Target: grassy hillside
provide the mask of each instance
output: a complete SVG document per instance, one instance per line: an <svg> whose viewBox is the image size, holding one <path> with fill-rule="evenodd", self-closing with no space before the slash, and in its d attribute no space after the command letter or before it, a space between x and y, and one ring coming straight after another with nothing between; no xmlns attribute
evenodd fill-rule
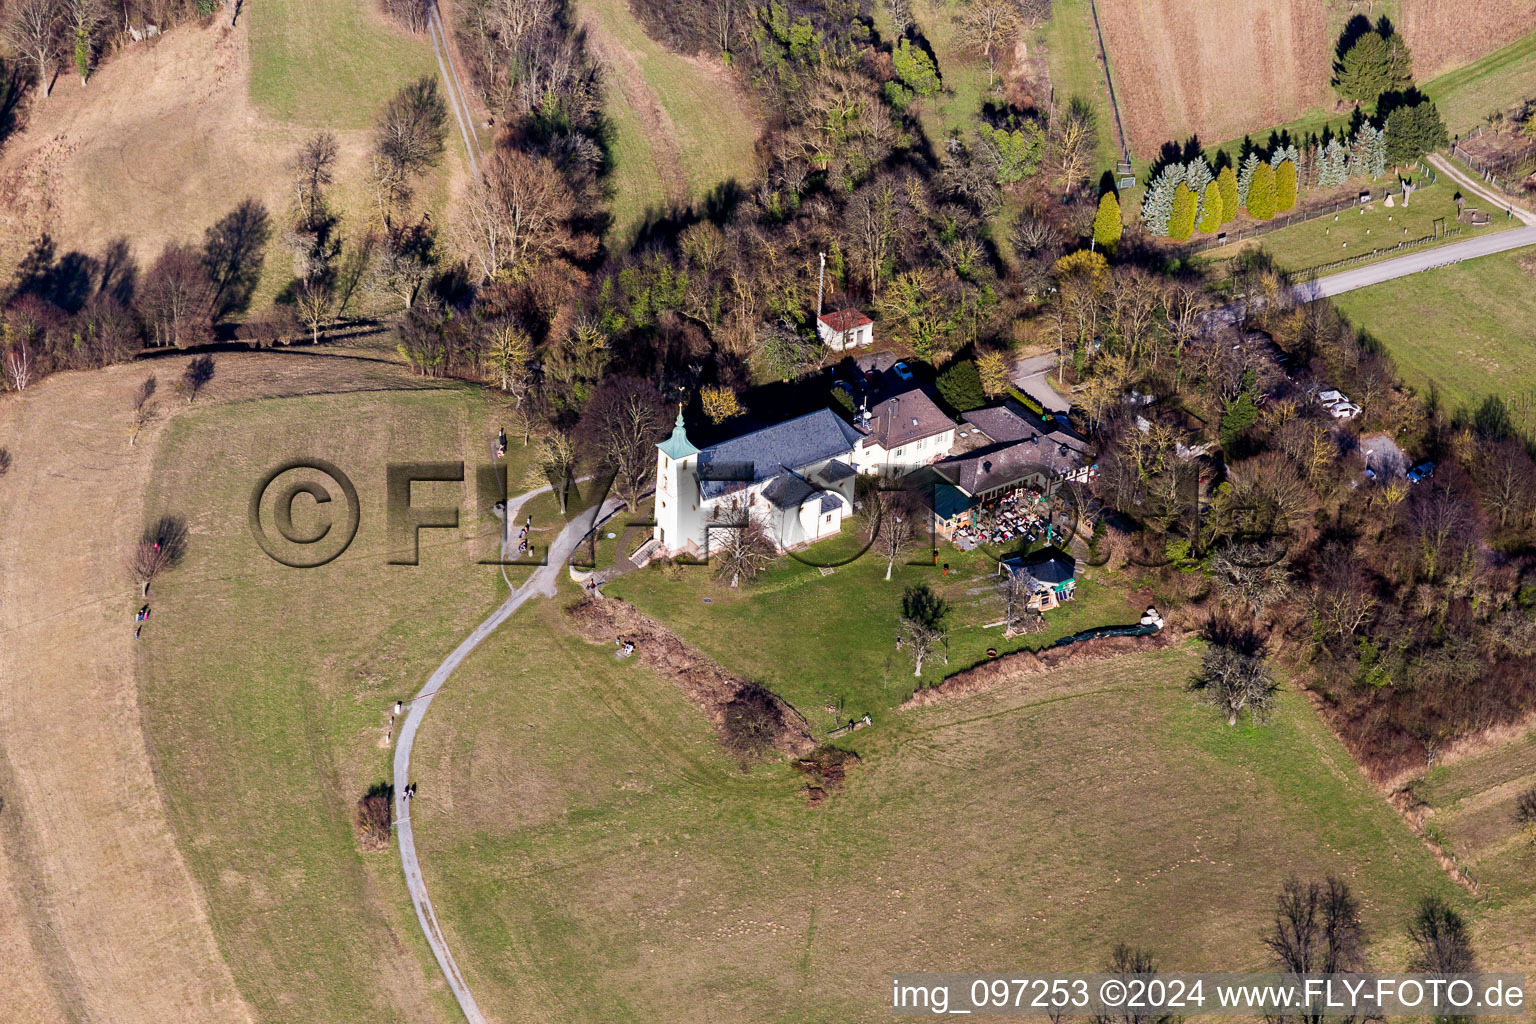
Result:
<svg viewBox="0 0 1536 1024"><path fill-rule="evenodd" d="M466 534L495 528L475 507L473 464L484 459L497 425L484 400L471 391L451 389L267 400L195 410L174 424L159 456L151 490L162 509L187 515L193 536L186 564L154 587L154 610L138 648L147 729L179 844L208 902L216 936L242 994L262 1020L302 1020L310 1024L458 1019L411 911L394 849L362 853L352 831L353 804L371 784L388 780L392 748L383 743L390 704L416 689L437 662L505 593L498 570L472 563L481 554L446 533L424 532L420 567L386 565L384 472L387 462L467 458L472 466L465 485L416 485L416 502L459 503ZM289 569L268 559L253 542L245 513L250 491L265 470L284 458L312 454L332 460L354 479L361 499L361 529L345 555L320 569Z"/></svg>
<svg viewBox="0 0 1536 1024"><path fill-rule="evenodd" d="M1285 269L1300 273L1345 258L1437 233L1436 222L1453 229L1457 227L1456 189L1450 184L1435 184L1414 192L1406 209L1400 203L1389 209L1378 202L1369 208L1348 208L1331 217L1327 216L1279 229L1250 240L1206 252L1209 259L1227 259L1248 248L1263 247ZM1486 228L1461 227L1461 233L1447 238L1448 242L1461 241L1471 237L1519 226L1519 222L1508 220L1500 213ZM1382 260L1401 253L1384 253Z"/></svg>
<svg viewBox="0 0 1536 1024"><path fill-rule="evenodd" d="M649 215L702 197L718 184L734 179L745 184L753 175L756 141L761 122L724 68L711 61L678 55L649 37L623 0L579 0L577 7L592 44L607 66L607 111L612 124L613 241L623 244Z"/></svg>
<svg viewBox="0 0 1536 1024"><path fill-rule="evenodd" d="M256 108L273 119L307 127L327 127L337 130L367 128L378 109L401 84L422 76L439 74L430 43L426 36L414 36L383 21L371 0L265 0L249 6L246 17L251 19L251 101Z"/></svg>
<svg viewBox="0 0 1536 1024"><path fill-rule="evenodd" d="M1536 30L1509 45L1459 69L1432 80L1424 86L1424 91L1436 102L1452 136L1467 133L1482 123L1489 113L1507 108L1522 98L1536 97Z"/></svg>
<svg viewBox="0 0 1536 1024"><path fill-rule="evenodd" d="M1527 250L1489 256L1340 295L1333 300L1350 320L1382 341L1407 381L1423 389L1434 383L1447 409L1476 405L1486 395L1504 396L1519 424L1526 430L1536 429L1536 367L1529 356L1536 341L1536 274L1531 253Z"/></svg>
<svg viewBox="0 0 1536 1024"><path fill-rule="evenodd" d="M1381 963L1400 963L1399 936L1410 902L1423 892L1453 889L1298 696L1287 693L1270 728L1226 728L1184 692L1195 654L1180 648L1035 678L1029 684L916 713L886 712L847 741L862 757L843 789L818 808L807 807L802 777L783 764L743 772L723 756L703 719L665 679L573 637L547 603L464 664L459 701L425 723L417 823L425 870L444 926L481 1004L498 1020L663 1020L687 1005L694 1019L884 1021L879 979L892 969L961 970L984 964L1097 968L1117 939L1143 944L1180 969L1253 968L1265 962L1259 935L1270 919L1274 891L1286 874L1342 873L1362 898ZM798 659L835 675L859 655L836 634L805 632ZM742 649L726 666L755 673L768 669L757 649ZM821 603L827 622L847 612ZM709 627L684 632L704 642Z"/></svg>

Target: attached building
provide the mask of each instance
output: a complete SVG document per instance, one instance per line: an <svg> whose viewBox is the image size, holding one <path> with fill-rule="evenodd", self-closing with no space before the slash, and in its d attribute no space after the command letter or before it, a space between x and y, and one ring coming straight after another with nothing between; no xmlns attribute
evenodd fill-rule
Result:
<svg viewBox="0 0 1536 1024"><path fill-rule="evenodd" d="M862 434L830 411L824 409L699 449L689 441L680 411L672 436L659 444L655 501L655 539L667 553L706 554L710 525L723 526L749 514L763 524L772 542L782 549L811 543L840 532L843 518L852 512L856 458Z"/></svg>

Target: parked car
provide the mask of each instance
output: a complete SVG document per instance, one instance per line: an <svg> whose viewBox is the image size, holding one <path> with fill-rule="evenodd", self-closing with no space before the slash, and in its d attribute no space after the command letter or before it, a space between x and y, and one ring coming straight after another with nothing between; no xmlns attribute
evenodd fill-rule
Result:
<svg viewBox="0 0 1536 1024"><path fill-rule="evenodd" d="M838 379L833 383L833 391L840 391L846 394L851 401L855 398L853 387L845 380Z"/></svg>
<svg viewBox="0 0 1536 1024"><path fill-rule="evenodd" d="M1432 461L1426 460L1415 465L1408 470L1407 477L1410 483L1414 484L1433 477L1436 464Z"/></svg>
<svg viewBox="0 0 1536 1024"><path fill-rule="evenodd" d="M880 375L875 369L869 369L864 372L864 377L868 387L871 392L878 392L881 388L881 380Z"/></svg>
<svg viewBox="0 0 1536 1024"><path fill-rule="evenodd" d="M904 361L898 361L892 366L892 370L901 381L910 381L914 378L911 370Z"/></svg>

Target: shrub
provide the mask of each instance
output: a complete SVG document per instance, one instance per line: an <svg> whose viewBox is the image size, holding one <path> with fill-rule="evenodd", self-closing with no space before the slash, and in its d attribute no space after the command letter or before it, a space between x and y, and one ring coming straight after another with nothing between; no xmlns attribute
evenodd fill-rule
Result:
<svg viewBox="0 0 1536 1024"><path fill-rule="evenodd" d="M1297 176L1295 162L1286 159L1275 168L1275 187L1276 193L1275 208L1277 212L1288 211L1294 207L1297 199Z"/></svg>
<svg viewBox="0 0 1536 1024"><path fill-rule="evenodd" d="M979 372L974 361L962 359L938 376L936 383L938 391L948 405L954 410L961 413L979 408L985 404L985 396Z"/></svg>
<svg viewBox="0 0 1536 1024"><path fill-rule="evenodd" d="M894 68L901 82L918 97L932 96L939 91L941 85L936 68L931 57L921 48L911 46L910 41L903 38L892 56Z"/></svg>
<svg viewBox="0 0 1536 1024"><path fill-rule="evenodd" d="M1112 251L1120 242L1122 231L1122 222L1121 211L1117 196L1113 191L1108 191L1101 197L1094 222L1093 233L1094 240L1100 247Z"/></svg>
<svg viewBox="0 0 1536 1024"><path fill-rule="evenodd" d="M1187 240L1193 232L1198 203L1196 195L1187 184L1180 182L1174 192L1173 207L1168 228L1169 237L1179 241Z"/></svg>
<svg viewBox="0 0 1536 1024"><path fill-rule="evenodd" d="M1197 229L1203 233L1215 233L1220 227L1223 210L1223 201L1218 184L1213 180L1206 187L1203 195L1199 217L1197 221Z"/></svg>
<svg viewBox="0 0 1536 1024"><path fill-rule="evenodd" d="M1216 178L1216 183L1220 193L1222 203L1221 224L1229 223L1235 219L1240 208L1238 193L1236 174L1231 165L1222 168Z"/></svg>
<svg viewBox="0 0 1536 1024"><path fill-rule="evenodd" d="M726 745L731 752L741 757L755 756L770 748L784 727L783 715L778 701L770 691L756 683L747 683L724 707L723 730Z"/></svg>
<svg viewBox="0 0 1536 1024"><path fill-rule="evenodd" d="M1272 218L1276 211L1276 181L1274 168L1267 163L1261 162L1255 169L1249 190L1247 207L1250 214L1256 218L1266 220Z"/></svg>
<svg viewBox="0 0 1536 1024"><path fill-rule="evenodd" d="M360 844L367 850L380 850L389 846L392 823L392 786L384 783L377 783L356 804L356 825Z"/></svg>
<svg viewBox="0 0 1536 1024"><path fill-rule="evenodd" d="M728 388L717 386L704 386L700 392L702 410L712 423L717 424L741 414L745 411L735 393Z"/></svg>

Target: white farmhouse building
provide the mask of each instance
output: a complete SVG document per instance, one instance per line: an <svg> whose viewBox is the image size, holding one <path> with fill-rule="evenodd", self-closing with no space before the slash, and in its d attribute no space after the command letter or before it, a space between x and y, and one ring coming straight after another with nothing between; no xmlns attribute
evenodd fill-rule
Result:
<svg viewBox="0 0 1536 1024"><path fill-rule="evenodd" d="M823 344L835 351L868 346L872 343L872 320L857 310L849 308L820 315L817 320L818 335Z"/></svg>
<svg viewBox="0 0 1536 1024"><path fill-rule="evenodd" d="M927 394L918 388L877 402L859 415L859 420L867 435L856 457L856 468L863 473L898 477L947 456L954 445L957 424L946 416Z"/></svg>
<svg viewBox="0 0 1536 1024"><path fill-rule="evenodd" d="M700 449L689 442L680 410L672 436L658 445L654 538L667 554L705 555L710 524L738 519L743 510L763 523L771 540L782 549L808 544L840 532L843 518L852 512L855 459L864 439L858 431L829 410L824 409Z"/></svg>

